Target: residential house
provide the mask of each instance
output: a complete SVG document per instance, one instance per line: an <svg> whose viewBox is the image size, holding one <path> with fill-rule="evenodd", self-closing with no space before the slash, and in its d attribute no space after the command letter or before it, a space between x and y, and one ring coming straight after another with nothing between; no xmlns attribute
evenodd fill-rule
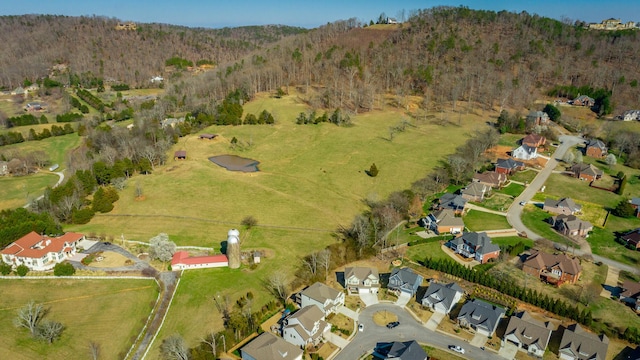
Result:
<svg viewBox="0 0 640 360"><path fill-rule="evenodd" d="M156 76L150 79L152 80L149 80L153 83L160 83L164 81L164 78L160 76Z"/></svg>
<svg viewBox="0 0 640 360"><path fill-rule="evenodd" d="M575 177L581 180L585 180L591 182L599 179L603 176L603 171L591 164L578 163L572 166L571 169Z"/></svg>
<svg viewBox="0 0 640 360"><path fill-rule="evenodd" d="M632 247L636 249L640 249L640 228L631 231L621 236L621 239L627 243L627 246Z"/></svg>
<svg viewBox="0 0 640 360"><path fill-rule="evenodd" d="M502 174L511 175L516 172L524 169L525 167L524 163L510 158L506 159L498 159L495 166L495 171Z"/></svg>
<svg viewBox="0 0 640 360"><path fill-rule="evenodd" d="M569 215L573 215L581 211L581 206L577 204L570 198L564 198L557 200L546 198L543 206L543 210L549 212L559 214Z"/></svg>
<svg viewBox="0 0 640 360"><path fill-rule="evenodd" d="M550 121L549 115L546 113L542 111L532 111L527 115L526 120L527 125L530 129L530 127L539 126L543 126L547 125Z"/></svg>
<svg viewBox="0 0 640 360"><path fill-rule="evenodd" d="M2 259L5 263L16 267L20 265L26 265L30 270L39 271L51 270L58 263L62 262L76 254L76 246L78 242L86 238L83 234L70 232L58 237L51 237L37 233L32 231L9 245L1 251Z"/></svg>
<svg viewBox="0 0 640 360"><path fill-rule="evenodd" d="M640 110L629 110L625 112L624 112L621 118L622 118L623 121L627 121L640 120Z"/></svg>
<svg viewBox="0 0 640 360"><path fill-rule="evenodd" d="M476 173L474 176L472 181L480 183L492 188L500 188L506 183L507 179L506 175L504 173L500 173L496 171L488 171L483 173Z"/></svg>
<svg viewBox="0 0 640 360"><path fill-rule="evenodd" d="M299 293L299 303L302 308L312 305L318 306L326 316L332 313L336 313L341 306L344 306L345 298L345 293L332 288L320 282L316 282Z"/></svg>
<svg viewBox="0 0 640 360"><path fill-rule="evenodd" d="M504 337L504 340L518 346L519 349L524 350L530 355L542 358L548 345L553 328L552 322L543 322L535 319L527 312L521 312L510 317Z"/></svg>
<svg viewBox="0 0 640 360"><path fill-rule="evenodd" d="M183 150L179 150L174 153L174 160L185 160L187 152Z"/></svg>
<svg viewBox="0 0 640 360"><path fill-rule="evenodd" d="M590 222L582 220L578 218L574 215L569 215L559 214L561 215L553 216L550 220L551 225L560 233L566 236L573 236L586 237L589 232L593 230L593 226Z"/></svg>
<svg viewBox="0 0 640 360"><path fill-rule="evenodd" d="M20 86L12 90L10 94L13 95L26 95L26 92L24 88Z"/></svg>
<svg viewBox="0 0 640 360"><path fill-rule="evenodd" d="M485 263L492 259L496 259L500 253L500 249L498 245L492 243L488 235L484 232L468 232L459 237L452 240L447 243L456 253L468 258L471 258L481 263Z"/></svg>
<svg viewBox="0 0 640 360"><path fill-rule="evenodd" d="M185 117L181 117L179 118L166 118L160 122L161 127L164 128L170 127L175 128L176 125L181 124L185 122Z"/></svg>
<svg viewBox="0 0 640 360"><path fill-rule="evenodd" d="M494 334L500 320L505 314L505 309L478 299L472 299L463 305L457 318L459 325L463 327L469 327L481 334L487 336L491 336Z"/></svg>
<svg viewBox="0 0 640 360"><path fill-rule="evenodd" d="M0 161L0 176L2 176L8 174L8 162L6 161Z"/></svg>
<svg viewBox="0 0 640 360"><path fill-rule="evenodd" d="M439 202L438 209L448 209L452 210L455 214L460 214L463 212L467 202L467 200L460 195L449 193L445 193L440 197L438 201Z"/></svg>
<svg viewBox="0 0 640 360"><path fill-rule="evenodd" d="M596 158L602 158L606 156L608 152L608 149L604 142L598 139L590 139L586 144L585 151L585 155Z"/></svg>
<svg viewBox="0 0 640 360"><path fill-rule="evenodd" d="M284 340L292 344L303 348L309 345L317 345L322 342L324 333L331 330L331 325L325 321L325 316L322 310L318 307L314 305L310 305L299 310L285 318L282 324L282 336Z"/></svg>
<svg viewBox="0 0 640 360"><path fill-rule="evenodd" d="M522 144L533 148L537 148L544 145L546 142L546 138L543 136L538 134L533 133L526 135L522 140Z"/></svg>
<svg viewBox="0 0 640 360"><path fill-rule="evenodd" d="M560 285L563 283L575 284L579 279L581 275L581 269L580 262L575 258L570 257L564 254L551 254L539 251L530 255L523 263L522 270L526 273L551 283Z"/></svg>
<svg viewBox="0 0 640 360"><path fill-rule="evenodd" d="M636 312L640 312L640 282L633 281L629 280L625 280L621 287L622 290L619 295L620 300L631 305Z"/></svg>
<svg viewBox="0 0 640 360"><path fill-rule="evenodd" d="M586 332L579 324L572 324L563 333L559 349L559 357L563 360L602 360L606 359L607 352L609 343L609 339L604 334L598 335Z"/></svg>
<svg viewBox="0 0 640 360"><path fill-rule="evenodd" d="M349 294L356 293L354 294L363 293L377 293L380 287L380 281L378 271L376 268L362 267L349 267L345 269L345 285L349 292Z"/></svg>
<svg viewBox="0 0 640 360"><path fill-rule="evenodd" d="M476 182L471 182L468 186L461 191L461 196L465 199L469 201L474 201L479 202L484 200L485 195L489 194L492 188L482 183Z"/></svg>
<svg viewBox="0 0 640 360"><path fill-rule="evenodd" d="M423 306L431 309L436 312L448 314L460 300L464 293L463 289L455 283L444 284L433 282L431 282L427 290L423 296L419 301Z"/></svg>
<svg viewBox="0 0 640 360"><path fill-rule="evenodd" d="M205 268L228 267L228 257L223 254L208 256L198 256L190 257L187 251L178 251L173 254L171 264L172 270L179 270L198 269Z"/></svg>
<svg viewBox="0 0 640 360"><path fill-rule="evenodd" d="M415 295L424 278L411 269L409 268L394 268L389 278L388 287L389 290L396 292L397 295L403 292L410 294L411 296Z"/></svg>
<svg viewBox="0 0 640 360"><path fill-rule="evenodd" d="M592 98L586 95L580 95L572 101L572 105L579 106L593 107L595 105L595 101L594 98Z"/></svg>
<svg viewBox="0 0 640 360"><path fill-rule="evenodd" d="M25 105L25 111L30 112L35 112L46 111L48 107L47 103L41 102L30 102Z"/></svg>
<svg viewBox="0 0 640 360"><path fill-rule="evenodd" d="M247 344L243 346L240 350L242 360L303 360L303 350L296 346L268 332L264 332Z"/></svg>
<svg viewBox="0 0 640 360"><path fill-rule="evenodd" d="M630 198L629 202L635 210L635 213L636 217L640 218L640 198L637 198L635 197L631 199ZM1 163L0 166L0 175L2 175Z"/></svg>
<svg viewBox="0 0 640 360"><path fill-rule="evenodd" d="M464 227L464 222L462 217L457 217L454 211L450 209L441 209L433 212L426 217L421 219L418 223L419 225L431 230L438 234L448 233L455 234L463 233Z"/></svg>
<svg viewBox="0 0 640 360"><path fill-rule="evenodd" d="M516 159L525 160L531 160L537 158L538 154L537 153L537 148L535 147L531 147L527 145L524 144L517 148L512 151L512 157Z"/></svg>
<svg viewBox="0 0 640 360"><path fill-rule="evenodd" d="M384 360L388 359L401 360L428 360L429 358L425 350L414 340L402 342L398 341L390 342L378 342L374 348L373 357L375 359L380 359Z"/></svg>

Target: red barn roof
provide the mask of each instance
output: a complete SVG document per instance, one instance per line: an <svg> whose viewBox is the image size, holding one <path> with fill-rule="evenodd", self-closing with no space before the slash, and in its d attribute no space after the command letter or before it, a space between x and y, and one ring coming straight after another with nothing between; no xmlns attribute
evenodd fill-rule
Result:
<svg viewBox="0 0 640 360"><path fill-rule="evenodd" d="M184 251L179 251L174 254L172 260L172 266L180 264L187 265L203 264L218 263L224 263L228 262L227 256L223 254L210 256L201 256L189 257L188 252Z"/></svg>

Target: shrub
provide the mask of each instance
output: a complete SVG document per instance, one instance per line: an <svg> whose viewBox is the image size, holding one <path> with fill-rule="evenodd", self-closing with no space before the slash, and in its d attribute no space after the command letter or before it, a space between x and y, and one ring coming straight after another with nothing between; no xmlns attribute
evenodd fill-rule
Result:
<svg viewBox="0 0 640 360"><path fill-rule="evenodd" d="M63 263L59 263L54 266L54 275L57 276L71 276L75 274L76 270L71 263L65 262Z"/></svg>
<svg viewBox="0 0 640 360"><path fill-rule="evenodd" d="M15 271L17 275L23 277L29 272L29 268L26 265L22 264L17 267Z"/></svg>
<svg viewBox="0 0 640 360"><path fill-rule="evenodd" d="M89 222L91 220L95 213L91 208L86 208L82 209L74 209L72 213L72 223L77 224L85 224Z"/></svg>
<svg viewBox="0 0 640 360"><path fill-rule="evenodd" d="M248 229L251 229L252 227L256 226L258 222L256 218L250 215L250 216L245 217L240 223Z"/></svg>
<svg viewBox="0 0 640 360"><path fill-rule="evenodd" d="M368 175L372 177L376 177L377 176L379 171L375 163L373 163L370 168L368 172Z"/></svg>
<svg viewBox="0 0 640 360"><path fill-rule="evenodd" d="M5 263L1 261L0 262L0 275L1 273L4 277L5 276L10 274L12 269L11 265Z"/></svg>

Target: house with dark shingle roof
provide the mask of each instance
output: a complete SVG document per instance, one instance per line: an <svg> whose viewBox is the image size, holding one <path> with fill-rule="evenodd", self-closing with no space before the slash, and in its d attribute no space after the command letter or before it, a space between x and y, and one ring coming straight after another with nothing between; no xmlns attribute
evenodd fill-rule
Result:
<svg viewBox="0 0 640 360"><path fill-rule="evenodd" d="M472 181L480 183L492 188L501 188L507 180L507 176L503 173L499 173L495 171L489 171L482 173L476 173L473 178Z"/></svg>
<svg viewBox="0 0 640 360"><path fill-rule="evenodd" d="M545 144L547 139L543 136L538 134L532 133L527 135L522 139L521 143L528 146L533 148L537 148Z"/></svg>
<svg viewBox="0 0 640 360"><path fill-rule="evenodd" d="M431 309L437 312L448 314L460 300L464 294L464 290L455 283L444 284L433 282L431 282L427 290L423 296L419 301L423 306Z"/></svg>
<svg viewBox="0 0 640 360"><path fill-rule="evenodd" d="M594 181L599 179L603 176L603 171L594 166L595 165L589 164L580 163L572 166L571 170L576 178L587 181Z"/></svg>
<svg viewBox="0 0 640 360"><path fill-rule="evenodd" d="M323 312L325 316L337 312L340 307L344 305L345 299L345 293L337 290L319 282L316 282L299 293L299 303L302 308L312 305L318 306Z"/></svg>
<svg viewBox="0 0 640 360"><path fill-rule="evenodd" d="M459 325L463 327L470 327L479 333L487 336L491 336L494 334L500 320L505 314L505 309L478 299L474 299L467 302L463 305L457 318Z"/></svg>
<svg viewBox="0 0 640 360"><path fill-rule="evenodd" d="M314 305L310 305L303 308L290 315L282 321L282 336L284 340L290 343L303 348L309 345L318 345L322 340L323 334L331 329L331 325L325 321L325 316L321 309Z"/></svg>
<svg viewBox="0 0 640 360"><path fill-rule="evenodd" d="M605 334L598 335L585 331L579 324L572 324L564 332L560 343L559 352L560 359L577 360L602 360L606 359L609 342L608 338Z"/></svg>
<svg viewBox="0 0 640 360"><path fill-rule="evenodd" d="M554 216L550 218L550 222L554 229L560 233L566 236L571 236L586 237L589 232L593 230L593 225L588 221L582 220L574 215L569 215L559 214L561 215Z"/></svg>
<svg viewBox="0 0 640 360"><path fill-rule="evenodd" d="M572 100L572 105L577 106L582 106L593 107L595 104L595 100L592 98L586 95L581 95Z"/></svg>
<svg viewBox="0 0 640 360"><path fill-rule="evenodd" d="M640 198L634 197L629 200L629 202L634 209L635 209L635 213L636 217L640 218ZM0 175L2 175L1 164L0 166Z"/></svg>
<svg viewBox="0 0 640 360"><path fill-rule="evenodd" d="M453 211L458 214L463 212L467 202L467 200L460 195L449 193L445 193L439 198L438 203L439 203L438 208L441 209L449 209Z"/></svg>
<svg viewBox="0 0 640 360"><path fill-rule="evenodd" d="M581 211L581 205L577 204L570 198L564 198L557 200L548 198L544 200L543 210L545 211L558 214L571 215Z"/></svg>
<svg viewBox="0 0 640 360"><path fill-rule="evenodd" d="M500 249L498 245L492 243L486 232L468 232L459 237L448 242L448 246L454 250L454 252L468 258L473 258L481 263L485 263L492 259L494 259L498 257L500 253Z"/></svg>
<svg viewBox="0 0 640 360"><path fill-rule="evenodd" d="M550 122L550 118L548 114L542 111L532 111L527 115L526 120L527 126L530 127L545 125L546 125Z"/></svg>
<svg viewBox="0 0 640 360"><path fill-rule="evenodd" d="M549 322L543 322L535 319L527 312L521 312L510 317L504 337L504 341L514 344L521 350L525 351L530 355L542 358L548 345L551 334L553 330L553 325Z"/></svg>
<svg viewBox="0 0 640 360"><path fill-rule="evenodd" d="M633 230L621 236L621 239L627 243L627 245L636 249L640 249L640 228Z"/></svg>
<svg viewBox="0 0 640 360"><path fill-rule="evenodd" d="M242 360L303 360L303 351L298 347L268 332L264 332L252 340L247 344L243 346L240 350Z"/></svg>
<svg viewBox="0 0 640 360"><path fill-rule="evenodd" d="M536 147L531 147L525 144L524 144L519 147L513 150L512 152L512 156L514 159L529 160L535 159L538 156Z"/></svg>
<svg viewBox="0 0 640 360"><path fill-rule="evenodd" d="M174 160L185 160L187 155L187 152L184 150L177 150L179 151L175 151L174 156Z"/></svg>
<svg viewBox="0 0 640 360"><path fill-rule="evenodd" d="M620 300L624 302L629 303L636 312L640 312L640 282L633 281L629 280L625 280L621 287L621 291L619 295Z"/></svg>
<svg viewBox="0 0 640 360"><path fill-rule="evenodd" d="M529 256L523 263L522 268L524 272L551 283L559 285L566 282L574 284L578 281L581 274L581 268L579 260L570 257L564 254L551 254L539 251Z"/></svg>
<svg viewBox="0 0 640 360"><path fill-rule="evenodd" d="M457 217L452 209L440 209L442 210L437 210L431 213L426 217L419 220L417 224L438 234L448 233L455 234L461 233L464 229L464 222L462 217Z"/></svg>
<svg viewBox="0 0 640 360"><path fill-rule="evenodd" d="M422 284L423 278L422 276L416 273L410 268L395 268L391 273L388 284L388 289L394 291L398 294L401 292L409 293L412 297L417 291L419 286Z"/></svg>
<svg viewBox="0 0 640 360"><path fill-rule="evenodd" d="M489 194L492 188L482 183L476 182L472 182L460 192L463 198L469 201L483 201L485 196Z"/></svg>
<svg viewBox="0 0 640 360"><path fill-rule="evenodd" d="M495 166L496 172L504 174L510 175L518 171L523 170L525 166L524 163L510 158L506 159L498 159Z"/></svg>
<svg viewBox="0 0 640 360"><path fill-rule="evenodd" d="M378 342L374 349L373 355L374 359L380 359L384 360L388 359L401 360L428 360L429 358L425 350L414 340L402 342L398 341L390 342Z"/></svg>
<svg viewBox="0 0 640 360"><path fill-rule="evenodd" d="M585 155L596 158L601 158L606 156L608 152L608 149L604 142L598 139L591 139L586 143L585 150Z"/></svg>

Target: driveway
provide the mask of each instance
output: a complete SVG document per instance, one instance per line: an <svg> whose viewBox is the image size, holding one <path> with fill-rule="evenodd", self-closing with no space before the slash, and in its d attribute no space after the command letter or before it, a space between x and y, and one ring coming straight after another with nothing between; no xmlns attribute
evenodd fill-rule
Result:
<svg viewBox="0 0 640 360"><path fill-rule="evenodd" d="M498 353L499 356L506 359L515 359L515 357L518 351L518 347L515 345L507 341L504 341L504 346L501 347Z"/></svg>
<svg viewBox="0 0 640 360"><path fill-rule="evenodd" d="M473 338L470 342L470 345L478 347L481 347L485 345L488 339L488 336L476 332Z"/></svg>
<svg viewBox="0 0 640 360"><path fill-rule="evenodd" d="M431 316L426 325L425 326L428 330L434 331L436 330L439 324L446 315L446 314L439 312L434 312Z"/></svg>
<svg viewBox="0 0 640 360"><path fill-rule="evenodd" d="M611 298L612 296L619 297L619 290L617 282L618 282L620 270L614 267L610 266L608 268L607 276L600 295L606 298Z"/></svg>
<svg viewBox="0 0 640 360"><path fill-rule="evenodd" d="M324 335L325 339L340 348L343 349L349 344L349 341L335 334L330 331L327 331Z"/></svg>
<svg viewBox="0 0 640 360"><path fill-rule="evenodd" d="M338 313L340 313L356 321L358 320L359 316L358 312L354 311L350 309L345 306L340 306L338 310Z"/></svg>
<svg viewBox="0 0 640 360"><path fill-rule="evenodd" d="M379 303L379 301L377 293L360 292L359 294L360 298L367 308L368 307Z"/></svg>
<svg viewBox="0 0 640 360"><path fill-rule="evenodd" d="M412 297L412 295L408 293L404 292L401 292L400 295L395 303L396 305L401 307L405 307L411 299Z"/></svg>

